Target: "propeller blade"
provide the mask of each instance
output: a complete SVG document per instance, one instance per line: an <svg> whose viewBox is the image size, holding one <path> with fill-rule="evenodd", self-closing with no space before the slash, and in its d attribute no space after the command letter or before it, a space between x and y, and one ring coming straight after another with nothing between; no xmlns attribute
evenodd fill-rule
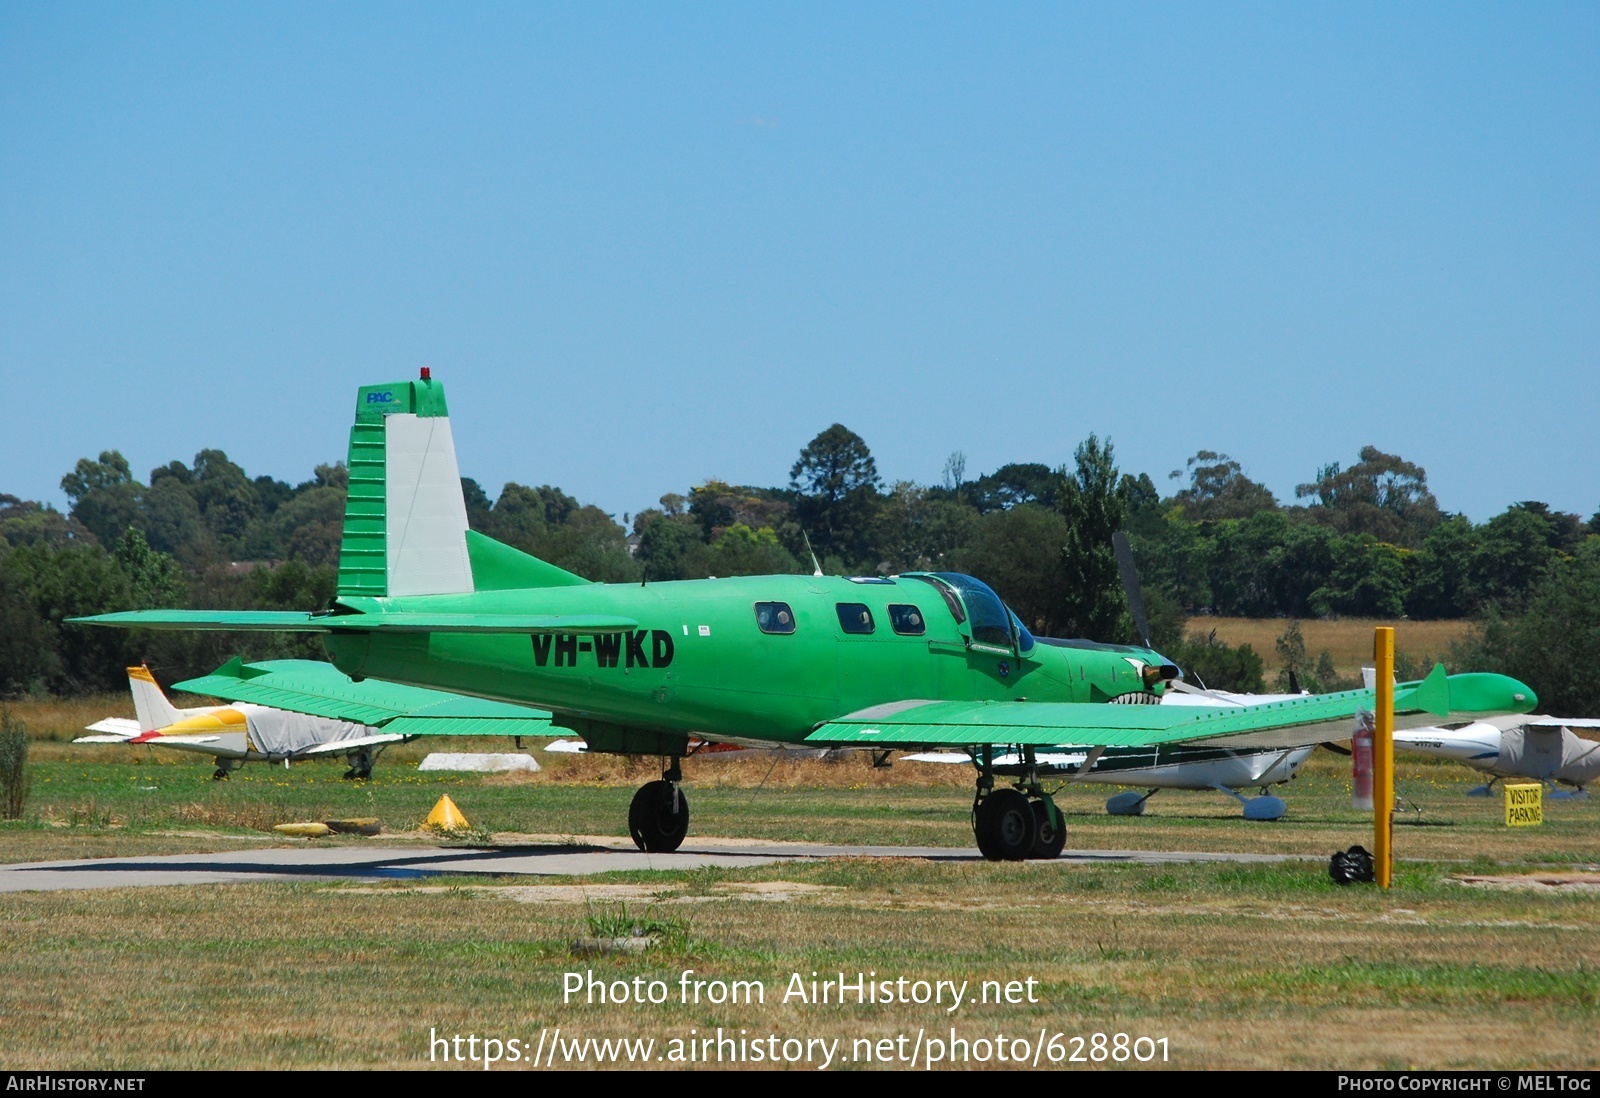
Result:
<svg viewBox="0 0 1600 1098"><path fill-rule="evenodd" d="M1131 614L1142 644L1146 649L1151 647L1149 628L1137 572L1128 540L1124 532L1119 530L1112 535L1113 546Z"/></svg>

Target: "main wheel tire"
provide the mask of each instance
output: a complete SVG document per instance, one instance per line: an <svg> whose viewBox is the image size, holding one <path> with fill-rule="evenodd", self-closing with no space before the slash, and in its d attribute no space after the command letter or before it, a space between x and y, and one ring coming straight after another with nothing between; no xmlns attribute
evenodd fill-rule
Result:
<svg viewBox="0 0 1600 1098"><path fill-rule="evenodd" d="M678 849L686 835L689 823L689 808L686 796L669 781L659 780L646 784L637 791L630 805L628 822L631 836L640 850L653 853L669 853Z"/></svg>
<svg viewBox="0 0 1600 1098"><path fill-rule="evenodd" d="M1035 823L1035 837L1031 854L1031 858L1048 860L1058 858L1064 849L1066 838L1065 822L1059 811L1047 797L1031 802Z"/></svg>
<svg viewBox="0 0 1600 1098"><path fill-rule="evenodd" d="M979 805L975 814L974 829L980 850L987 859L1014 861L1029 857L1035 843L1036 827L1032 806L1021 792L1013 789L1002 789L991 792Z"/></svg>

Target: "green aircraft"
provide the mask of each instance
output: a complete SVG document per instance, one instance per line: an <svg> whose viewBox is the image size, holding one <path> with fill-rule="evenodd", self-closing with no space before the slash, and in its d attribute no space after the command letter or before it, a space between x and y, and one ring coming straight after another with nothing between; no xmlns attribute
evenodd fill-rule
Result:
<svg viewBox="0 0 1600 1098"><path fill-rule="evenodd" d="M633 584L596 584L469 530L443 388L425 369L419 380L360 388L349 446L349 491L336 596L329 608L313 613L163 610L124 612L74 620L92 624L161 629L321 633L333 664L371 699L384 683L423 687L549 710L552 724L582 736L590 751L659 756L663 775L639 789L629 809L628 828L641 850L677 850L690 824L681 768L692 739L741 745L866 748L876 752L961 747L977 769L972 821L978 846L989 859L1054 858L1065 846L1065 825L1034 764L1035 748L1065 743L1090 746L1085 772L1107 747L1203 741L1221 747L1291 746L1341 736L1374 695L1356 690L1224 710L1154 705L1181 670L1150 648L1034 637L991 589L974 577L948 572L871 576L777 575ZM180 687L232 700L359 720L350 687L329 681L327 666L284 661L261 665L234 664ZM1432 723L1445 714L1529 712L1537 699L1524 684L1498 675L1445 675L1442 666L1426 679L1397 688L1398 722Z"/></svg>

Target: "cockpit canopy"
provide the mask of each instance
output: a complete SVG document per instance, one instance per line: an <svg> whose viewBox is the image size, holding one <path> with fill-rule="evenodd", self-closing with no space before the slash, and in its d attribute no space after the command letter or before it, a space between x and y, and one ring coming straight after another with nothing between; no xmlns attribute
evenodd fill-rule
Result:
<svg viewBox="0 0 1600 1098"><path fill-rule="evenodd" d="M972 638L976 642L1002 648L1014 648L1020 655L1031 651L1035 643L1034 638L991 588L972 576L951 572L932 573L906 573L903 578L914 578L930 584L938 589L958 623L968 623Z"/></svg>

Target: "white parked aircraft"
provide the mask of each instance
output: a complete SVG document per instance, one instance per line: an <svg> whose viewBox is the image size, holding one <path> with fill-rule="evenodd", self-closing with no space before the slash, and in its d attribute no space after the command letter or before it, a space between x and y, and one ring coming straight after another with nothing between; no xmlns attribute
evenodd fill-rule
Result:
<svg viewBox="0 0 1600 1098"><path fill-rule="evenodd" d="M1395 747L1460 762L1493 775L1488 782L1469 791L1470 796L1489 796L1494 782L1504 778L1530 779L1552 787L1551 798L1586 796L1586 785L1600 776L1600 742L1579 737L1572 729L1600 729L1600 718L1558 718L1533 714L1487 718L1453 726L1398 729L1394 732ZM1373 668L1362 668L1365 686L1371 690L1375 674ZM1553 789L1557 781L1576 787L1572 793Z"/></svg>
<svg viewBox="0 0 1600 1098"><path fill-rule="evenodd" d="M325 682L320 696L350 720L312 716L258 704L237 703L180 710L170 702L146 666L127 668L137 719L108 718L87 727L98 734L77 738L74 743L146 744L211 755L217 764L212 778L221 780L247 761L277 762L343 755L348 763L347 779L369 779L376 755L387 745L406 741L426 730L431 734L535 736L549 734L549 713L520 706L467 698L445 692L384 684L382 700L375 700L372 690L346 678L330 665L310 661L272 661L251 667L289 669ZM404 690L405 707L396 707L398 690Z"/></svg>
<svg viewBox="0 0 1600 1098"><path fill-rule="evenodd" d="M1461 762L1492 775L1488 782L1471 790L1468 795L1488 796L1495 781L1505 778L1528 779L1552 786L1559 782L1575 787L1575 792L1552 791L1551 797L1587 796L1585 786L1600 777L1600 741L1582 738L1571 731L1576 728L1600 729L1600 719L1575 719L1520 715L1485 719L1458 726L1397 730L1394 734L1395 747Z"/></svg>

